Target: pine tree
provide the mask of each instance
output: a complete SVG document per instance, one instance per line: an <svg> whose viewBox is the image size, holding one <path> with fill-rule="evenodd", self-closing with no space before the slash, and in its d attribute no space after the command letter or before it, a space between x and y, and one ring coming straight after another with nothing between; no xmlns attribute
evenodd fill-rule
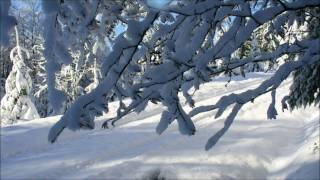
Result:
<svg viewBox="0 0 320 180"><path fill-rule="evenodd" d="M32 119L39 118L39 116L33 102L33 98L31 93L32 91L32 79L30 75L29 76L30 71L29 67L25 63L25 57L30 58L28 51L24 48L20 46L19 39L19 35L17 27L15 27L16 37L16 47L11 50L10 57L13 62L12 70L7 78L5 88L6 92L5 96L1 100L1 104L0 108L1 114L1 124L7 124L13 123L19 120L28 120Z"/></svg>
<svg viewBox="0 0 320 180"><path fill-rule="evenodd" d="M291 109L302 107L305 107L310 105L313 104L320 107L320 58L317 62L309 66L307 66L303 68L298 69L294 74L294 82L291 87L288 102Z"/></svg>
<svg viewBox="0 0 320 180"><path fill-rule="evenodd" d="M35 64L33 71L34 72L34 88L35 104L37 109L40 116L41 117L47 117L49 112L48 111L48 96L47 79L45 69L45 60L43 55L44 49L42 45L43 44L37 44L32 47L36 55L37 54L32 60Z"/></svg>
<svg viewBox="0 0 320 180"><path fill-rule="evenodd" d="M294 73L293 82L292 86L290 88L290 93L288 99L288 103L291 109L308 106L312 104L320 107L320 57L318 57L318 61L310 66L305 66L296 70ZM309 38L313 38L320 39L320 22L319 18L309 18L310 23L305 24L307 31L299 30L298 28L294 29L294 34L297 38L301 38L305 36ZM307 9L306 12L313 14L320 14L320 8L316 8L314 9Z"/></svg>
<svg viewBox="0 0 320 180"><path fill-rule="evenodd" d="M266 23L260 27L252 34L251 38L247 41L240 47L236 53L236 57L242 59L250 57L255 58L253 57L257 56L263 52L269 52L274 50L276 46L274 40L275 42L275 37L272 36L274 35L268 34L268 30L270 25L270 23ZM274 62L268 61L264 62L249 63L244 66L240 68L241 74L244 74L243 75L247 72L261 72L266 71L270 69L274 66Z"/></svg>

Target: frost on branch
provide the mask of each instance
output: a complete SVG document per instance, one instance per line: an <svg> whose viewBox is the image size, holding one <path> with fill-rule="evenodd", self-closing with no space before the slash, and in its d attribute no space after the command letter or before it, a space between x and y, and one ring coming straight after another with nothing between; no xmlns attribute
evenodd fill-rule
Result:
<svg viewBox="0 0 320 180"><path fill-rule="evenodd" d="M270 106L266 112L268 118L275 118L277 114L275 107L275 94L278 87L290 74L298 69L311 66L319 61L319 37L295 34L291 35L300 28L308 29L311 21L314 17L313 13L306 13L311 10L316 9L320 2L312 0L308 1L301 0L283 3L282 1L206 1L179 1L179 3L167 3L165 8L151 7L141 1L132 1L129 8L121 8L126 12L119 15L122 23L127 27L125 32L118 35L113 44L111 53L103 59L101 67L102 80L91 92L77 99L52 129L49 134L49 141L54 142L65 127L74 130L82 128L94 128L94 117L108 111L107 103L117 98L119 105L116 117L109 119L103 123L103 127L107 128L113 125L123 117L133 112L142 112L149 102L156 103L161 103L166 107L156 128L157 133L162 134L173 121L177 121L179 130L182 134L193 135L196 129L191 117L201 113L218 109L215 117L220 117L229 106L235 106L225 123L225 127L209 140L206 149L211 148L229 128L243 104L250 102L264 93L272 92L272 100ZM266 63L281 65L275 71L273 76L259 85L256 89L252 89L239 94L233 94L223 97L213 105L197 107L190 89L199 90L200 84L211 81L211 77L225 73L229 74L237 68L245 68L252 63ZM274 42L271 48L257 49L248 56L240 56L236 55L245 43L250 42L252 46L258 46L257 31L262 27L266 28L263 33ZM186 112L183 106L185 102L192 108L191 112ZM131 99L130 103L125 104L123 99ZM180 91L183 96L179 96Z"/></svg>

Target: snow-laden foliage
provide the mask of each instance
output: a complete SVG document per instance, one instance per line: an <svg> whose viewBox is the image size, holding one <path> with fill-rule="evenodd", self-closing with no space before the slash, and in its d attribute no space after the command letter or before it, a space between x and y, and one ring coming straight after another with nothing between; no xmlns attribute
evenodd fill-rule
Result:
<svg viewBox="0 0 320 180"><path fill-rule="evenodd" d="M294 84L292 84L291 90L288 101L289 104L291 109L293 109L296 107L305 107L312 104L319 106L320 102L320 59L318 59L318 61L312 65L301 68L294 73Z"/></svg>
<svg viewBox="0 0 320 180"><path fill-rule="evenodd" d="M31 69L30 74L33 81L33 89L31 93L35 95L35 99L34 103L41 117L46 117L48 113L47 90L46 73L45 69L44 46L44 40L42 36L42 25L41 21L42 15L40 11L41 5L39 1L35 0L29 0L27 1L16 1L11 9L11 13L15 16L18 22L20 45L27 49L29 51L30 57L25 63Z"/></svg>
<svg viewBox="0 0 320 180"><path fill-rule="evenodd" d="M162 133L173 121L177 121L181 134L192 135L197 131L191 118L197 114L217 109L216 117L220 116L230 106L234 106L233 110L226 121L225 127L209 140L206 149L212 147L231 125L237 113L243 105L268 92L272 92L270 107L266 110L268 118L276 118L277 112L274 106L276 101L275 94L282 81L288 77L290 73L298 69L313 65L319 61L320 52L319 37L309 36L298 36L291 28L296 26L296 30L305 28L309 29L310 21L318 15L306 10L317 9L320 4L319 0L278 1L270 0L248 1L214 1L210 0L196 1L173 1L164 3L165 7L147 3L143 1L118 2L93 0L87 1L44 1L44 10L46 14L46 24L45 31L46 35L47 67L48 75L52 79L60 63L71 64L68 52L73 50L73 44L80 39L87 39L93 36L99 41L105 41L107 32L100 30L119 23L126 28L124 33L119 34L113 41L111 52L107 57L95 56L101 62L101 80L95 88L88 93L78 98L68 109L57 124L52 128L49 134L49 141L54 142L63 129L67 127L73 130L84 128L95 128L94 118L108 111L108 103L116 97L119 101L119 106L116 117L108 120L102 126L107 128L129 113L143 111L149 102L157 103L161 102L166 107L159 122L157 132ZM198 90L201 84L210 81L212 77L257 62L280 63L273 77L260 84L257 88L238 94L233 94L223 97L213 105L198 107L192 96L194 90ZM233 56L246 42L251 41L254 33L265 24L269 24L266 34L271 34L279 39L273 48L262 51L258 50L246 57ZM49 99L54 106L61 107L61 103L54 103L61 97L50 93L54 87L54 80L48 82L49 94ZM194 110L187 112L181 105L186 102ZM131 99L129 104L124 103L123 99ZM184 99L178 97L181 91ZM108 18L116 21L108 22Z"/></svg>
<svg viewBox="0 0 320 180"><path fill-rule="evenodd" d="M302 106L305 107L308 105L314 104L318 106L320 105L320 59L318 56L318 61L312 65L300 68L294 73L294 82L291 87L291 91L288 97L284 98L287 99L291 109L297 108ZM310 23L305 24L305 30L309 33L300 34L299 37L305 37L319 39L320 37L320 25L319 27L320 21L319 16L313 17L312 16L308 19ZM320 14L320 7L315 9L308 9L304 11L311 14ZM288 107L285 103L283 107Z"/></svg>
<svg viewBox="0 0 320 180"><path fill-rule="evenodd" d="M19 33L16 27L16 41L17 45L12 50L10 54L10 58L13 62L12 70L9 75L6 81L5 88L6 94L1 100L0 108L1 118L1 124L5 124L12 123L19 120L29 120L39 118L39 116L33 102L32 91L32 80L30 74L29 76L30 71L29 67L25 65L25 60L30 58L29 51L19 45Z"/></svg>
<svg viewBox="0 0 320 180"><path fill-rule="evenodd" d="M233 54L234 57L242 59L244 58L251 57L249 56L254 57L259 55L263 52L273 51L277 45L280 45L276 43L277 38L273 36L273 34L268 33L268 30L271 24L272 23L267 23L265 24L264 24L258 28L253 32L251 37L248 41L244 42L242 46ZM271 61L265 61L261 62L249 63L239 68L232 71L235 74L240 74L244 76L246 72L265 71L265 72L271 70L272 70L277 67L277 62Z"/></svg>
<svg viewBox="0 0 320 180"><path fill-rule="evenodd" d="M101 62L107 52L97 53L97 49L105 48L107 42L106 38L111 38L115 24L118 20L118 15L121 14L122 7L125 2L121 1L99 1L95 0L87 1L81 0L77 1L71 0L62 1L56 0L50 1L42 1L42 10L46 15L44 21L45 50L46 64L48 91L48 100L51 107L51 114L56 114L63 113L67 105L86 91L91 91L99 82L97 73L99 70L97 65L93 65L96 61ZM90 83L84 82L83 78L87 78L88 74L87 68L91 66L93 69L91 75L94 80L89 88ZM65 72L72 72L68 76L73 79L69 81L65 77L65 73L59 74L60 69ZM65 83L70 83L70 86L65 86ZM107 48L101 50L106 52Z"/></svg>

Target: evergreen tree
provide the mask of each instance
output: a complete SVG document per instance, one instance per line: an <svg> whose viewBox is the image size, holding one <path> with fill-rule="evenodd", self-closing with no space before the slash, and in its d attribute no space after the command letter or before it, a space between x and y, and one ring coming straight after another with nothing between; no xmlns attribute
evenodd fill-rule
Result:
<svg viewBox="0 0 320 180"><path fill-rule="evenodd" d="M274 51L276 46L275 42L275 38L272 34L268 33L268 28L269 30L270 23L266 23L259 27L256 31L252 33L250 40L246 41L237 51L235 56L241 59L242 59L250 57L253 58L259 55L263 52L267 52ZM240 67L240 71L243 76L246 72L261 72L266 71L272 68L275 64L276 63L271 61L267 61L265 62L259 62L249 63L242 67Z"/></svg>
<svg viewBox="0 0 320 180"><path fill-rule="evenodd" d="M312 64L312 65L301 68L294 72L294 82L291 87L288 102L291 109L302 107L302 106L305 107L313 104L320 107L320 58L316 63Z"/></svg>
<svg viewBox="0 0 320 180"><path fill-rule="evenodd" d="M291 109L302 107L305 107L309 105L313 104L320 107L320 57L318 57L318 61L312 65L303 67L296 70L293 75L293 83L290 89L290 93L288 99L288 103ZM297 27L294 31L295 38L302 38L305 36L309 38L313 38L318 39L320 38L320 20L316 17L310 16L309 23L304 22L306 28L299 30ZM312 9L306 9L305 12L300 13L313 14L320 14L320 7ZM320 46L320 44L317 45Z"/></svg>
<svg viewBox="0 0 320 180"><path fill-rule="evenodd" d="M16 47L11 50L10 57L13 62L12 70L7 78L5 88L6 92L5 96L1 100L1 104L0 108L1 112L1 124L13 123L19 120L28 120L32 119L39 118L39 116L33 102L33 98L31 93L32 91L32 79L30 75L29 76L30 70L25 63L25 58L29 59L30 55L26 49L20 46L18 30L16 26L15 30L16 32Z"/></svg>

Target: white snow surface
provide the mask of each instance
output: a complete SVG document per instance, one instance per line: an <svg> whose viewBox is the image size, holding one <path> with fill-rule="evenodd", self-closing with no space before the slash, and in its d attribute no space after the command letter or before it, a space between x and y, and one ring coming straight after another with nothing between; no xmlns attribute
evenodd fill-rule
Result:
<svg viewBox="0 0 320 180"><path fill-rule="evenodd" d="M145 111L138 114L131 114L121 120L114 129L100 129L102 121L114 115L110 113L101 117L96 120L96 129L72 132L68 130L63 132L56 143L50 144L47 140L47 134L54 123L59 120L60 116L41 119L37 119L8 126L1 127L1 180L12 179L151 179L152 175L168 179L319 179L319 110L315 107L282 112L280 102L282 97L287 94L292 80L286 80L279 88L276 95L277 101L276 106L279 114L276 120L268 120L266 113L271 100L270 93L257 98L254 103L250 103L243 106L229 130L211 150L205 152L204 148L207 140L222 127L225 119L231 109L218 119L214 119L215 111L206 113L193 117L197 131L194 136L180 135L175 121L162 135L158 135L155 131L163 110L163 106L150 104ZM223 95L241 92L255 87L272 74L251 73L246 78L236 77L225 87L227 78L216 78L213 82L202 85L195 95L196 106L214 104ZM115 110L117 102L110 104L110 111ZM189 111L186 104L184 110Z"/></svg>

